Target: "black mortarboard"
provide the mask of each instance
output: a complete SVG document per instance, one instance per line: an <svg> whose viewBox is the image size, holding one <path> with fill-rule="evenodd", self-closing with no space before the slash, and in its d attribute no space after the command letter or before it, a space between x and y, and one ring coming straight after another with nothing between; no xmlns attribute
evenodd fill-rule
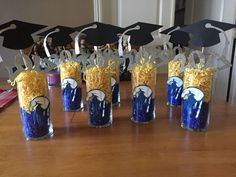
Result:
<svg viewBox="0 0 236 177"><path fill-rule="evenodd" d="M58 31L57 32L50 34L48 37L52 39L52 43L51 44L52 47L61 46L65 46L73 41L73 40L70 35L71 33L75 32L73 28L64 26L57 26L55 27L38 34L40 36L44 36L44 37L48 35L50 33L54 31Z"/></svg>
<svg viewBox="0 0 236 177"><path fill-rule="evenodd" d="M4 37L3 44L4 47L11 49L22 49L27 48L35 43L31 35L36 32L46 27L45 25L34 24L26 22L15 20L13 20L4 24L0 25L0 30L10 27L11 25L15 25L15 27L7 30L1 33L0 35Z"/></svg>
<svg viewBox="0 0 236 177"><path fill-rule="evenodd" d="M164 34L169 34L170 36L169 42L173 43L174 44L178 44L183 46L187 46L188 45L188 41L190 40L189 34L185 32L178 30L180 29L175 30L177 27L178 29L178 26L175 26L171 27L167 29L166 29L163 31L159 33Z"/></svg>
<svg viewBox="0 0 236 177"><path fill-rule="evenodd" d="M126 34L131 36L130 40L130 44L140 46L147 44L153 41L153 36L152 38L151 32L155 31L162 27L161 25L152 24L140 22L138 22L125 28L125 30L127 30L131 28L136 28L134 27L138 26L141 28L138 30L133 30L126 33Z"/></svg>
<svg viewBox="0 0 236 177"><path fill-rule="evenodd" d="M227 31L228 30L236 27L236 25L235 24L231 24L222 22L220 22L206 19L195 23L194 23L191 25L181 28L180 31L187 32L191 34L192 35L191 38L190 42L195 45L197 46L206 47L212 46L219 43L220 41L219 33L221 33L222 32L216 29L206 27L206 24L210 24L215 27L222 29L223 31Z"/></svg>
<svg viewBox="0 0 236 177"><path fill-rule="evenodd" d="M94 25L97 25L97 28L93 29L89 29L83 32L85 35L86 33L86 42L94 46L100 46L118 41L119 39L118 35L117 34L121 33L125 30L123 28L108 24L101 23L97 22L93 22L85 25L80 26L75 28L76 31L80 31L87 27Z"/></svg>

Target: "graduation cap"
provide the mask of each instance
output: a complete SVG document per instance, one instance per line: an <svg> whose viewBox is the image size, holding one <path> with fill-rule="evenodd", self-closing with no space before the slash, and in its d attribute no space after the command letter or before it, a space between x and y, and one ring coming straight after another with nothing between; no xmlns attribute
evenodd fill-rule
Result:
<svg viewBox="0 0 236 177"><path fill-rule="evenodd" d="M210 20L207 19L194 23L191 25L181 28L180 31L186 32L192 34L190 42L195 45L197 46L206 47L212 46L216 44L220 43L220 39L219 35L222 31L226 31L230 29L235 28L236 26L235 24L232 24ZM215 27L217 28L212 28L212 26Z"/></svg>
<svg viewBox="0 0 236 177"><path fill-rule="evenodd" d="M107 44L113 43L118 41L119 39L118 34L123 32L124 30L123 28L108 24L106 24L98 22L94 22L92 23L91 23L74 28L76 31L80 31L90 26L96 25L96 28L89 29L83 32L85 35L86 33L86 41L90 44L94 46L101 46Z"/></svg>
<svg viewBox="0 0 236 177"><path fill-rule="evenodd" d="M151 42L154 40L151 34L151 32L155 31L162 27L161 25L152 24L148 23L138 22L125 28L125 30L127 30L131 28L136 28L134 27L139 26L140 29L138 30L133 30L126 33L126 34L131 36L130 40L130 44L138 46L142 46Z"/></svg>
<svg viewBox="0 0 236 177"><path fill-rule="evenodd" d="M169 28L164 30L165 31L159 32L162 34L170 35L169 42L173 43L174 44L185 46L189 45L188 44L189 39L190 40L189 34L185 32L178 30L183 26L174 26Z"/></svg>
<svg viewBox="0 0 236 177"><path fill-rule="evenodd" d="M71 33L75 32L73 28L68 27L64 26L57 26L55 27L38 34L40 36L45 36L43 44L45 52L48 58L49 56L50 58L50 53L48 48L47 45L47 38L50 37L52 39L51 44L52 47L63 46L65 46L73 41L73 40L70 35Z"/></svg>
<svg viewBox="0 0 236 177"><path fill-rule="evenodd" d="M4 47L11 49L22 49L27 48L35 43L31 35L36 32L46 27L45 25L35 24L21 21L15 20L13 20L4 24L0 25L0 35L4 37L3 44Z"/></svg>
<svg viewBox="0 0 236 177"><path fill-rule="evenodd" d="M51 46L54 47L61 46L65 46L73 41L73 40L70 35L71 33L75 32L73 28L64 26L58 26L54 27L50 29L38 34L39 36L50 37L52 39Z"/></svg>

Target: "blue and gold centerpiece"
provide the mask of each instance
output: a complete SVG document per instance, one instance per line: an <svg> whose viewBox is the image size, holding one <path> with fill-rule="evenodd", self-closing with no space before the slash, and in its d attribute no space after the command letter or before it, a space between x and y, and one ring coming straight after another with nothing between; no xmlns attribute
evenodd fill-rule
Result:
<svg viewBox="0 0 236 177"><path fill-rule="evenodd" d="M187 33L191 34L191 39L190 41L193 45L201 47L203 49L201 51L197 50L191 52L188 58L188 63L185 68L184 75L184 89L182 95L183 100L182 103L182 121L181 126L189 130L196 131L205 131L208 129L210 117L210 108L211 96L213 84L213 74L220 71L230 67L230 64L226 58L230 42L229 41L225 31L235 28L235 24L232 24L221 22L206 19L182 28L180 30ZM210 47L217 44L221 42L218 34L222 33L224 37L225 41L223 49L221 54L210 50L205 50L204 51L205 47ZM197 56L199 62L196 63Z"/></svg>
<svg viewBox="0 0 236 177"><path fill-rule="evenodd" d="M8 82L13 86L17 84L18 97L20 109L20 113L24 136L25 136L26 140L35 140L48 138L53 136L53 130L51 121L50 108L50 104L48 86L47 77L46 73L55 68L57 66L45 58L44 62L46 67L41 69L40 64L40 58L37 53L33 54L32 52L36 41L32 38L32 34L46 27L45 25L35 24L21 21L17 20L12 20L8 22L0 25L0 35L4 36L3 45L5 47L14 50L20 50L20 54L15 56L15 61L13 61L14 65L10 66L6 66L9 73L9 78Z"/></svg>
<svg viewBox="0 0 236 177"><path fill-rule="evenodd" d="M205 67L201 68L186 68L184 74L184 89L182 95L182 121L181 126L184 128L194 131L205 131L208 129L210 117L210 106L212 87L213 72L214 72L213 68L209 67Z"/></svg>
<svg viewBox="0 0 236 177"><path fill-rule="evenodd" d="M23 128L23 132L26 140L35 140L48 138L53 136L53 131L51 119L49 93L48 88L47 75L46 73L56 66L46 59L45 61L48 67L41 70L39 63L39 58L37 55L34 65L32 63L29 57L23 53L15 56L15 64L17 69L13 72L9 67L8 69L10 77L8 81L12 85L17 84L18 95L19 101L20 111ZM22 59L25 67L20 64Z"/></svg>
<svg viewBox="0 0 236 177"><path fill-rule="evenodd" d="M182 105L181 104L181 96L183 89L183 73L181 70L183 63L179 57L178 59L179 55L181 58L181 56L185 58L183 53L178 55L176 55L176 56L173 60L168 63L168 73L167 90L167 105L174 106ZM185 60L184 61L185 63Z"/></svg>
<svg viewBox="0 0 236 177"><path fill-rule="evenodd" d="M50 103L48 93L48 87L47 78L46 74L38 71L30 70L32 71L24 71L19 74L16 79L20 109L21 117L23 125L23 131L25 135L26 139L42 139L47 137L52 136L53 132L52 125L50 117Z"/></svg>
<svg viewBox="0 0 236 177"><path fill-rule="evenodd" d="M60 64L60 68L61 82L62 95L63 105L64 111L82 111L83 109L82 90L82 81L81 74L80 69L81 71L81 66L79 62L75 61L70 59L71 60L65 61L66 62Z"/></svg>
<svg viewBox="0 0 236 177"><path fill-rule="evenodd" d="M131 74L132 90L132 116L131 120L138 123L146 123L151 121L156 118L155 117L155 97L156 75L156 65L148 60L145 59L145 56L141 56L140 61L133 65L130 69Z"/></svg>
<svg viewBox="0 0 236 177"><path fill-rule="evenodd" d="M96 65L94 66L90 66L92 67L86 69L85 74L86 85L87 95L88 117L88 122L91 127L106 127L112 124L112 101L111 80L111 75L110 70L105 67Z"/></svg>

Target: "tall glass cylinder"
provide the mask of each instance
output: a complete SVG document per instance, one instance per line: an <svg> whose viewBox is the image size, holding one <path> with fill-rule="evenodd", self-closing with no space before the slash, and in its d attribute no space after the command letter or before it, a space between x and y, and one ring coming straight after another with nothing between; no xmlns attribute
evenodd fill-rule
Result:
<svg viewBox="0 0 236 177"><path fill-rule="evenodd" d="M111 68L111 81L112 97L112 104L114 105L118 105L120 102L120 90L119 83L120 85L119 70L119 63L117 62L113 63L115 64L115 66ZM112 60L109 61L112 62Z"/></svg>
<svg viewBox="0 0 236 177"><path fill-rule="evenodd" d="M18 92L19 103L24 135L27 140L34 140L47 138L53 136L53 131L50 114L50 104L48 88L47 77L44 73L32 70L33 71L24 71L19 74L16 79Z"/></svg>
<svg viewBox="0 0 236 177"><path fill-rule="evenodd" d="M85 73L86 79L87 101L88 111L88 122L91 127L106 127L112 124L112 100L111 83L111 79L110 72L105 69L104 67L94 66L89 68L88 68Z"/></svg>
<svg viewBox="0 0 236 177"><path fill-rule="evenodd" d="M132 75L131 77L132 85L132 118L131 118L134 122L143 123L149 122L154 119L155 119L155 97L156 77L156 69L155 65L151 64L143 64L139 65L135 65L131 71Z"/></svg>
<svg viewBox="0 0 236 177"><path fill-rule="evenodd" d="M181 96L183 88L183 82L182 78L183 74L181 72L180 74L181 63L179 59L175 60L173 60L168 63L168 73L167 90L167 104L171 106L176 106L181 105Z"/></svg>
<svg viewBox="0 0 236 177"><path fill-rule="evenodd" d="M61 64L60 67L61 82L62 94L63 106L65 111L82 111L83 109L82 90L82 81L80 69L81 67L79 63L75 61L68 61L68 62Z"/></svg>
<svg viewBox="0 0 236 177"><path fill-rule="evenodd" d="M210 105L212 89L213 69L211 68L186 68L184 74L184 89L182 95L182 119L181 126L184 128L194 131L205 131L208 129L210 117Z"/></svg>

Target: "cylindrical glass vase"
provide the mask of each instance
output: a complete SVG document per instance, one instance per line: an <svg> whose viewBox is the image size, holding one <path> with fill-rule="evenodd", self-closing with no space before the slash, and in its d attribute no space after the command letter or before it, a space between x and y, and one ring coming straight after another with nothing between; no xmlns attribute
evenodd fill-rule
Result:
<svg viewBox="0 0 236 177"><path fill-rule="evenodd" d="M175 60L173 60L168 63L168 73L167 90L167 105L174 106L182 105L181 104L181 96L183 89L183 84L182 75L180 72L181 63L179 59Z"/></svg>
<svg viewBox="0 0 236 177"><path fill-rule="evenodd" d="M60 75L59 71L55 70L51 71L50 71L47 77L48 81L48 85L53 87L54 86L60 86Z"/></svg>
<svg viewBox="0 0 236 177"><path fill-rule="evenodd" d="M103 67L94 66L86 70L85 75L87 95L88 117L88 124L92 127L96 127L98 128L110 126L112 123L112 102L111 83L111 79L110 72L108 71Z"/></svg>
<svg viewBox="0 0 236 177"><path fill-rule="evenodd" d="M44 73L37 71L31 70L33 71L24 71L19 74L16 79L17 85L18 94L20 110L24 136L28 140L35 140L47 138L53 136L53 131L50 114L50 104L48 88L47 77Z"/></svg>
<svg viewBox="0 0 236 177"><path fill-rule="evenodd" d="M184 74L184 89L182 95L182 114L181 125L182 127L192 131L205 131L208 129L210 118L210 104L212 89L213 69L211 68L186 68Z"/></svg>
<svg viewBox="0 0 236 177"><path fill-rule="evenodd" d="M79 63L75 61L69 61L60 65L61 84L62 92L62 98L64 111L82 111L83 109L82 89L82 81L80 69L81 68Z"/></svg>
<svg viewBox="0 0 236 177"><path fill-rule="evenodd" d="M151 121L156 118L155 117L155 97L156 77L156 67L152 64L144 64L140 65L137 65L131 70L132 76L131 75L132 87L132 116L131 120L138 123L146 123Z"/></svg>
<svg viewBox="0 0 236 177"><path fill-rule="evenodd" d="M119 63L115 63L115 65L111 70L111 81L112 97L112 104L114 105L118 105L120 102L120 89L119 85L120 81L119 70Z"/></svg>

